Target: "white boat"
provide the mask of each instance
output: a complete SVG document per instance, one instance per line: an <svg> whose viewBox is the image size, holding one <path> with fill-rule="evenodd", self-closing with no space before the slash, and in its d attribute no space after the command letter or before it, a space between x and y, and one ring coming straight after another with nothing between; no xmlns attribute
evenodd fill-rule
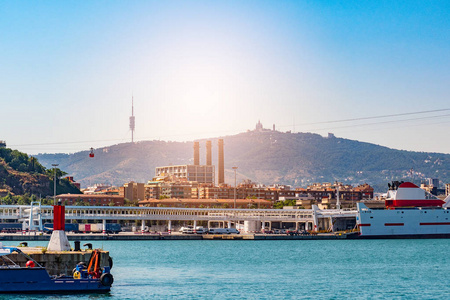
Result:
<svg viewBox="0 0 450 300"><path fill-rule="evenodd" d="M394 182L389 188L385 202L387 208L381 209L368 208L364 203L357 203L357 222L360 232L360 237L365 238L442 238L440 237L450 238L450 194L445 200L441 200L410 182Z"/></svg>

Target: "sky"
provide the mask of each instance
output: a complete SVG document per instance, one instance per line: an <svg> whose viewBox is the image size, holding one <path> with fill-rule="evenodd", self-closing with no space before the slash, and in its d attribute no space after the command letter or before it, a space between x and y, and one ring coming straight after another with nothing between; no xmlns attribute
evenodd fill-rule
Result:
<svg viewBox="0 0 450 300"><path fill-rule="evenodd" d="M6 140L7 146L30 154L45 153L71 153L131 141L129 125L132 97L136 120L135 141L153 140L188 141L236 134L254 128L259 119L267 129L275 125L279 131L312 132L325 136L330 132L339 137L367 142L403 150L450 153L449 125L450 121L450 1L113 1L0 1L0 140Z"/></svg>

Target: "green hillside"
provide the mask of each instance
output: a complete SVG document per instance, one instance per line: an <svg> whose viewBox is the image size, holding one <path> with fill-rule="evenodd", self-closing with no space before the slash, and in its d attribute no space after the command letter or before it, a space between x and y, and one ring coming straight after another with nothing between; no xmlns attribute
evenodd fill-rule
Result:
<svg viewBox="0 0 450 300"><path fill-rule="evenodd" d="M19 151L6 148L0 148L0 190L2 194L35 196L35 198L40 196L44 198L54 193L54 189L53 180L54 176L53 169L47 169L39 163L37 159ZM56 168L57 180L57 193L71 193L73 194L80 193L79 189L77 188L66 179L58 179L66 173ZM13 197L8 197L2 200L4 204L14 204Z"/></svg>

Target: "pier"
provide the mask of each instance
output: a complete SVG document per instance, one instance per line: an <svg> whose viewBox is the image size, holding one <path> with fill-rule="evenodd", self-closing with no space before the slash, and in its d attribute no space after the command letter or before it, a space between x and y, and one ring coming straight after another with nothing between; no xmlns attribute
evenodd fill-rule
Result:
<svg viewBox="0 0 450 300"><path fill-rule="evenodd" d="M279 234L204 234L182 234L154 233L150 234L146 233L125 233L105 235L101 234L67 234L67 236L69 241L90 241L113 240L196 240L318 240L341 239L345 239L356 234L353 232L336 232L334 233L324 233L299 235ZM26 234L0 234L0 241L7 244L7 241L49 241L51 235L45 234L40 235Z"/></svg>
<svg viewBox="0 0 450 300"><path fill-rule="evenodd" d="M198 222L207 222L209 227L213 224L219 223L224 227L236 227L244 228L244 232L257 232L271 229L275 222L280 229L282 224L287 223L292 224L296 230L310 230L314 231L325 230L334 231L339 230L339 223L346 220L356 220L357 210L341 210L335 209L321 210L314 204L312 209L230 209L206 208L147 207L99 206L65 206L65 221L91 221L105 224L112 221L127 221L131 222L140 221L141 225L141 231L143 232L147 221L162 221L166 223L168 233L173 231L172 221L190 221L196 226ZM27 205L0 205L0 219L4 221L33 224L41 224L46 221L53 221L53 206L37 206L31 207Z"/></svg>

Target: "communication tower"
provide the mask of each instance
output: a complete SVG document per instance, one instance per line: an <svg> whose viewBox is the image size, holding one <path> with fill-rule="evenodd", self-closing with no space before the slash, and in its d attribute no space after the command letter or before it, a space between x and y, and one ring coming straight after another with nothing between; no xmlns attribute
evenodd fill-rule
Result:
<svg viewBox="0 0 450 300"><path fill-rule="evenodd" d="M129 119L130 119L130 128L132 135L132 143L134 142L134 138L135 122L134 110L133 95L132 97L132 114Z"/></svg>

